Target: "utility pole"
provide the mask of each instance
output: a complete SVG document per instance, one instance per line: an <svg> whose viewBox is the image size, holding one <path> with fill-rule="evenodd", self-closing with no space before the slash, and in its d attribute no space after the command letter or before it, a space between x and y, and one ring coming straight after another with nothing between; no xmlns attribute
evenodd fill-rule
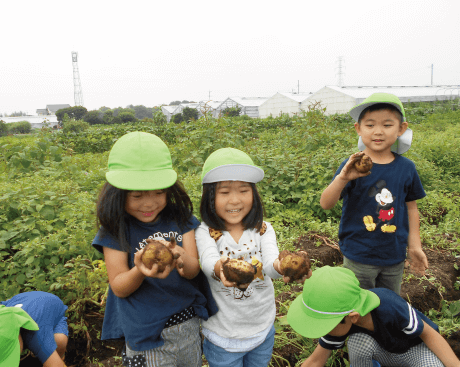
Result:
<svg viewBox="0 0 460 367"><path fill-rule="evenodd" d="M75 106L83 106L83 97L80 79L78 68L78 53L72 50L73 77L74 85L74 98Z"/></svg>
<svg viewBox="0 0 460 367"><path fill-rule="evenodd" d="M431 64L431 86L433 86L433 64Z"/></svg>
<svg viewBox="0 0 460 367"><path fill-rule="evenodd" d="M343 65L344 61L342 56L339 56L337 61L338 63L337 71L336 75L338 75L338 86L341 87L344 85L344 72L345 66Z"/></svg>

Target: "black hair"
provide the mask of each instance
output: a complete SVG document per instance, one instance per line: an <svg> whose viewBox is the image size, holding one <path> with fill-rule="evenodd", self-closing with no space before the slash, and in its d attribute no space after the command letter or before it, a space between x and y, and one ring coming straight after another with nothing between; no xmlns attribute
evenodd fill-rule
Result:
<svg viewBox="0 0 460 367"><path fill-rule="evenodd" d="M126 237L126 232L129 222L134 218L124 210L128 193L132 190L125 190L117 188L106 182L102 188L97 203L97 226L103 230L103 234L109 234L120 243L121 248L128 253L131 247ZM182 230L188 222L189 224L193 211L193 205L182 184L178 180L170 187L163 190L166 191L166 206L161 212L161 217L168 221L175 221Z"/></svg>
<svg viewBox="0 0 460 367"><path fill-rule="evenodd" d="M211 228L218 230L226 230L225 222L217 215L215 205L216 188L219 182L207 183L203 184L203 190L200 208L201 219ZM253 205L249 213L243 219L242 223L245 230L255 228L258 232L262 228L264 212L263 204L255 184L253 183L249 183L252 189L253 197Z"/></svg>
<svg viewBox="0 0 460 367"><path fill-rule="evenodd" d="M365 114L368 112L373 112L383 110L389 110L396 113L401 123L403 122L403 116L399 109L394 106L394 105L386 103L377 103L366 108L361 112L358 119L358 123L361 123L362 118L364 118Z"/></svg>
<svg viewBox="0 0 460 367"><path fill-rule="evenodd" d="M346 320L345 322L346 317L346 315L340 322L340 324L345 324Z"/></svg>

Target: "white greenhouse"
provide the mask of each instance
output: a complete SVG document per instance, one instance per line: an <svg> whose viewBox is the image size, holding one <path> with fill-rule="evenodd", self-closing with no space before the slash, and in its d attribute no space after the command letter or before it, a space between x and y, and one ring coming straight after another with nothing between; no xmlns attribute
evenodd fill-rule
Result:
<svg viewBox="0 0 460 367"><path fill-rule="evenodd" d="M240 107L241 109L240 115L247 115L250 117L256 118L259 117L259 107L269 98L263 97L229 97L220 104L216 110L216 113L219 114L227 108Z"/></svg>
<svg viewBox="0 0 460 367"><path fill-rule="evenodd" d="M308 110L308 106L319 102L322 108L326 108L326 114L337 114L347 113L354 106L364 101L364 99L374 93L390 93L395 95L403 102L413 102L432 101L447 100L459 97L459 86L390 86L386 87L382 86L377 87L361 86L326 86L321 89L309 97L306 101L302 102L302 109Z"/></svg>
<svg viewBox="0 0 460 367"><path fill-rule="evenodd" d="M267 99L264 103L260 105L259 110L259 117L263 118L271 116L275 117L279 116L283 114L288 114L291 116L300 112L302 108L302 103L312 96L312 93L298 93L300 94L278 92L273 96Z"/></svg>
<svg viewBox="0 0 460 367"><path fill-rule="evenodd" d="M167 105L169 106L164 105L166 106L161 106L162 113L166 116L167 122L170 122L173 114L174 114L174 112L178 107L178 105Z"/></svg>

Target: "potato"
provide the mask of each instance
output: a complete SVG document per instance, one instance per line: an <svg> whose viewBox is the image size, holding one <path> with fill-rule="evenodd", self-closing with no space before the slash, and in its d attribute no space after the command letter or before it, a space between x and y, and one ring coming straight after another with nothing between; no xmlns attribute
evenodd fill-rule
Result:
<svg viewBox="0 0 460 367"><path fill-rule="evenodd" d="M306 252L302 251L296 252L298 253L293 253L287 250L283 250L279 255L280 269L283 275L289 277L291 281L301 279L309 272L311 265L310 259Z"/></svg>
<svg viewBox="0 0 460 367"><path fill-rule="evenodd" d="M154 264L158 264L158 272L160 273L164 271L167 265L171 265L174 260L173 254L170 249L161 242L157 240L147 239L147 246L144 247L141 259L144 264L147 268L151 269ZM175 243L174 238L171 242Z"/></svg>
<svg viewBox="0 0 460 367"><path fill-rule="evenodd" d="M360 160L356 161L354 164L356 170L362 173L366 173L370 171L373 165L373 163L370 157L364 154L360 158Z"/></svg>
<svg viewBox="0 0 460 367"><path fill-rule="evenodd" d="M225 276L228 281L232 282L236 282L238 285L243 284L247 284L252 282L256 273L256 269L255 266L243 260L237 259L228 259L222 264L223 271Z"/></svg>

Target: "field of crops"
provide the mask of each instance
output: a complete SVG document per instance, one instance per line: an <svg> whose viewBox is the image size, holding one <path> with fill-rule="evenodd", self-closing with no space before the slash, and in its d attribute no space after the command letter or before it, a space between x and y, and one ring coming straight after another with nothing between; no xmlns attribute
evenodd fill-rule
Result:
<svg viewBox="0 0 460 367"><path fill-rule="evenodd" d="M20 292L38 290L55 293L69 306L68 317L71 334L71 347L84 350L69 352L67 364L78 366L118 365L119 359L104 360L118 347L107 343L96 346L108 283L103 259L90 245L96 232L95 201L104 181L108 152L115 141L128 131L144 131L154 133L163 139L170 148L174 165L192 200L197 218L201 192L200 173L204 161L211 152L222 147L235 147L248 153L265 172L265 179L258 185L266 213L265 220L271 222L277 233L280 249L292 249L302 236L316 234L318 247L325 240L336 242L341 209L340 205L329 211L324 211L319 204L320 193L328 184L341 161L357 150L357 138L351 119L345 115L324 116L322 109L315 109L298 116L258 119L243 117L213 119L207 118L180 124L156 124L151 121L114 125L95 125L77 133L44 129L28 135L13 135L0 137L0 301ZM460 253L460 111L428 105L406 106L409 126L414 132L413 146L405 155L415 162L428 197L418 202L421 218L421 236L424 250L443 251L455 256ZM272 365L293 366L311 350L312 342L295 336L285 322L284 317L289 304L300 289L276 280L275 285L278 299L277 340ZM445 335L458 328L460 323L451 313L459 302L443 300L430 314L440 324ZM337 355L330 359L330 365L342 365L345 355ZM106 344L109 352L98 355L93 349L100 349ZM427 279L436 285L436 276ZM456 290L460 283L457 277Z"/></svg>

